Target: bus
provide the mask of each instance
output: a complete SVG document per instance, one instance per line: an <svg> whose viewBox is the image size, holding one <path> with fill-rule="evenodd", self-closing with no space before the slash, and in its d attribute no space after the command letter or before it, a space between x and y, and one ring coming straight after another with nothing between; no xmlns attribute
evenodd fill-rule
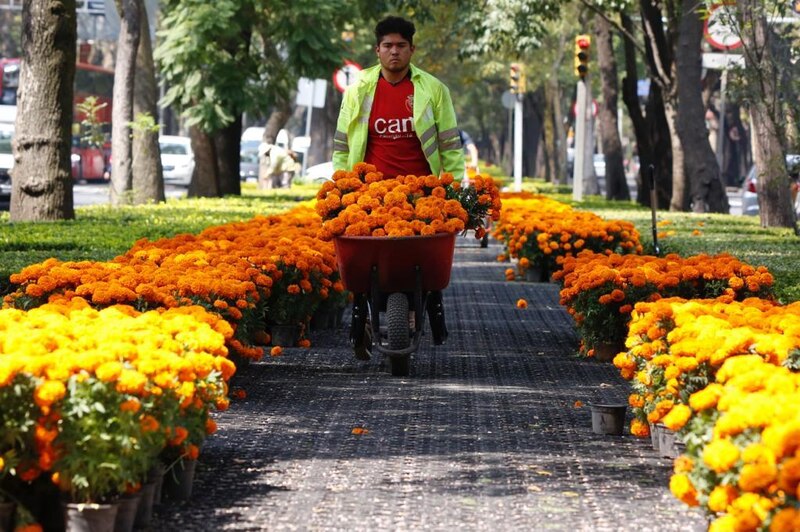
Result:
<svg viewBox="0 0 800 532"><path fill-rule="evenodd" d="M82 62L76 63L73 103L72 146L71 150L72 174L74 180L103 180L109 178L110 156L110 141L114 72L108 69ZM17 57L9 59L0 59L0 120L5 116L15 116L19 83L20 61ZM102 131L105 139L101 146L85 141L86 127L81 124L85 117L76 107L90 96L95 96L99 104L106 104L97 114L97 120L102 126Z"/></svg>

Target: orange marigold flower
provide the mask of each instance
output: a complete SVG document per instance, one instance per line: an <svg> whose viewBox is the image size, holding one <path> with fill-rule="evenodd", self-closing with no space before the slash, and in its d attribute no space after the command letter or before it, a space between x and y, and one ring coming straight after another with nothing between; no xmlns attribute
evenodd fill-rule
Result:
<svg viewBox="0 0 800 532"><path fill-rule="evenodd" d="M519 298L516 303L516 307L519 309L527 309L528 307L528 303L525 299Z"/></svg>
<svg viewBox="0 0 800 532"><path fill-rule="evenodd" d="M274 357L281 356L283 352L283 348L280 346L274 346L270 351L270 356Z"/></svg>
<svg viewBox="0 0 800 532"><path fill-rule="evenodd" d="M137 413L141 407L140 401L134 398L124 401L120 406L120 410L124 412L130 412Z"/></svg>

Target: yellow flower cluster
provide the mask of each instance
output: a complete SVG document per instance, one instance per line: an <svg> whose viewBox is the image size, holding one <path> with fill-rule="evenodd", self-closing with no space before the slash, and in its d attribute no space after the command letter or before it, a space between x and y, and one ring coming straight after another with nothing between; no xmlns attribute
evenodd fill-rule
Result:
<svg viewBox="0 0 800 532"><path fill-rule="evenodd" d="M714 380L718 370L731 357L756 353L764 360L774 365L785 364L800 353L800 303L781 306L770 300L750 298L740 302L723 297L713 300L689 300L670 298L648 303L638 303L633 311L626 344L627 351L618 354L613 361L622 376L631 381L634 391L630 401L635 415L641 423L637 428L647 427L646 423L662 422L674 431L683 428L691 416L691 409L701 411L715 406L721 390ZM647 435L646 430L640 430L640 435ZM691 394L692 402L685 401Z"/></svg>
<svg viewBox="0 0 800 532"><path fill-rule="evenodd" d="M514 258L518 259L518 273L523 275L528 268L539 268L551 273L558 269L561 259L572 256L584 250L590 250L600 253L641 253L642 247L639 241L639 233L631 222L619 220L606 220L593 213L576 210L561 202L539 195L527 193L502 194L503 211L493 231L493 236L504 243L506 253L499 258L503 260Z"/></svg>
<svg viewBox="0 0 800 532"><path fill-rule="evenodd" d="M586 351L590 351L600 342L622 343L626 335L631 312L637 303L671 297L696 298L709 298L722 297L723 303L753 297L770 297L774 279L765 267L753 267L726 253L714 256L700 255L685 258L672 254L662 257L646 255L626 255L595 253L587 250L564 258L562 270L555 273L554 278L564 282L559 299L575 319Z"/></svg>
<svg viewBox="0 0 800 532"><path fill-rule="evenodd" d="M258 216L251 220L208 228L198 235L183 234L155 241L140 240L125 254L109 262L63 262L53 259L29 266L10 278L21 289L5 298L5 304L26 308L44 302L67 301L75 296L84 297L97 307L128 303L140 309L169 308L197 304L221 315L233 326L236 333L229 341L229 348L247 358L260 359L264 349L254 346L263 335L265 312L270 322L304 322L316 306L333 292L343 292L344 288L338 277L333 244L317 238L322 222L309 206L302 206L277 216Z"/></svg>
<svg viewBox="0 0 800 532"><path fill-rule="evenodd" d="M194 455L205 434L214 430L209 410L227 408L227 382L236 370L227 356L226 341L234 335L229 323L197 306L139 312L129 306L115 305L98 311L77 296L64 303L52 303L27 311L9 308L0 310L0 405L5 411L3 433L8 436L0 445L0 459L14 461L13 473L27 483L43 473L50 473L61 487L84 501L124 490L142 480L148 466L165 447L172 444L180 455ZM97 460L114 463L115 467L87 468L86 461ZM106 453L101 456L84 451L96 443ZM94 413L101 422L87 423Z"/></svg>
<svg viewBox="0 0 800 532"><path fill-rule="evenodd" d="M466 229L477 229L476 236L482 236L483 218L488 215L496 217L500 207L499 192L491 178L479 176L471 178L469 186L462 189L449 173L441 176L398 176L394 178L386 178L371 165L359 162L351 171L336 171L332 181L325 182L317 194L316 211L323 220L321 238L329 240L338 235L359 236L392 237L462 232Z"/></svg>
<svg viewBox="0 0 800 532"><path fill-rule="evenodd" d="M670 485L674 494L688 504L701 504L713 517L709 530L776 531L794 531L800 529L800 416L796 406L800 400L800 374L767 361L758 353L727 358L717 372L714 393L696 392L689 399L698 421L695 433L703 443L689 447L682 461L690 466L674 475Z"/></svg>

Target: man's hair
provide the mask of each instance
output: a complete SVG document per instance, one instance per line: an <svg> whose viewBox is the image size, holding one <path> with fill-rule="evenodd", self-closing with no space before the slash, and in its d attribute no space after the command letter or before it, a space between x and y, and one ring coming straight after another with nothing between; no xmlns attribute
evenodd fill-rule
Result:
<svg viewBox="0 0 800 532"><path fill-rule="evenodd" d="M376 44L379 44L384 36L395 33L400 35L413 46L413 36L416 30L413 23L401 17L395 16L388 16L382 20L376 25L375 30Z"/></svg>

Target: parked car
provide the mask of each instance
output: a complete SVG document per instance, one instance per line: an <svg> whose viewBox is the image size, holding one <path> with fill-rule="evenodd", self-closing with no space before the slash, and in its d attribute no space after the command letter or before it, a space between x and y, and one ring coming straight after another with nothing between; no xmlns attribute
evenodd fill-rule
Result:
<svg viewBox="0 0 800 532"><path fill-rule="evenodd" d="M191 141L189 137L164 135L159 137L159 141L164 179L166 183L188 186L190 184L195 164L193 152L191 146Z"/></svg>
<svg viewBox="0 0 800 532"><path fill-rule="evenodd" d="M6 201L10 198L12 186L10 172L14 164L11 141L13 136L14 128L13 124L0 123L0 197Z"/></svg>
<svg viewBox="0 0 800 532"><path fill-rule="evenodd" d="M759 215L757 169L754 164L750 169L743 183L742 190L742 214L747 215ZM791 191L796 212L800 215L800 202L798 199L797 188L800 183L800 154L790 154L786 156L786 165L787 171L791 178L791 184L793 188Z"/></svg>
<svg viewBox="0 0 800 532"><path fill-rule="evenodd" d="M304 179L309 182L327 180L331 180L334 171L332 162L326 162L312 166L306 169L306 173Z"/></svg>

